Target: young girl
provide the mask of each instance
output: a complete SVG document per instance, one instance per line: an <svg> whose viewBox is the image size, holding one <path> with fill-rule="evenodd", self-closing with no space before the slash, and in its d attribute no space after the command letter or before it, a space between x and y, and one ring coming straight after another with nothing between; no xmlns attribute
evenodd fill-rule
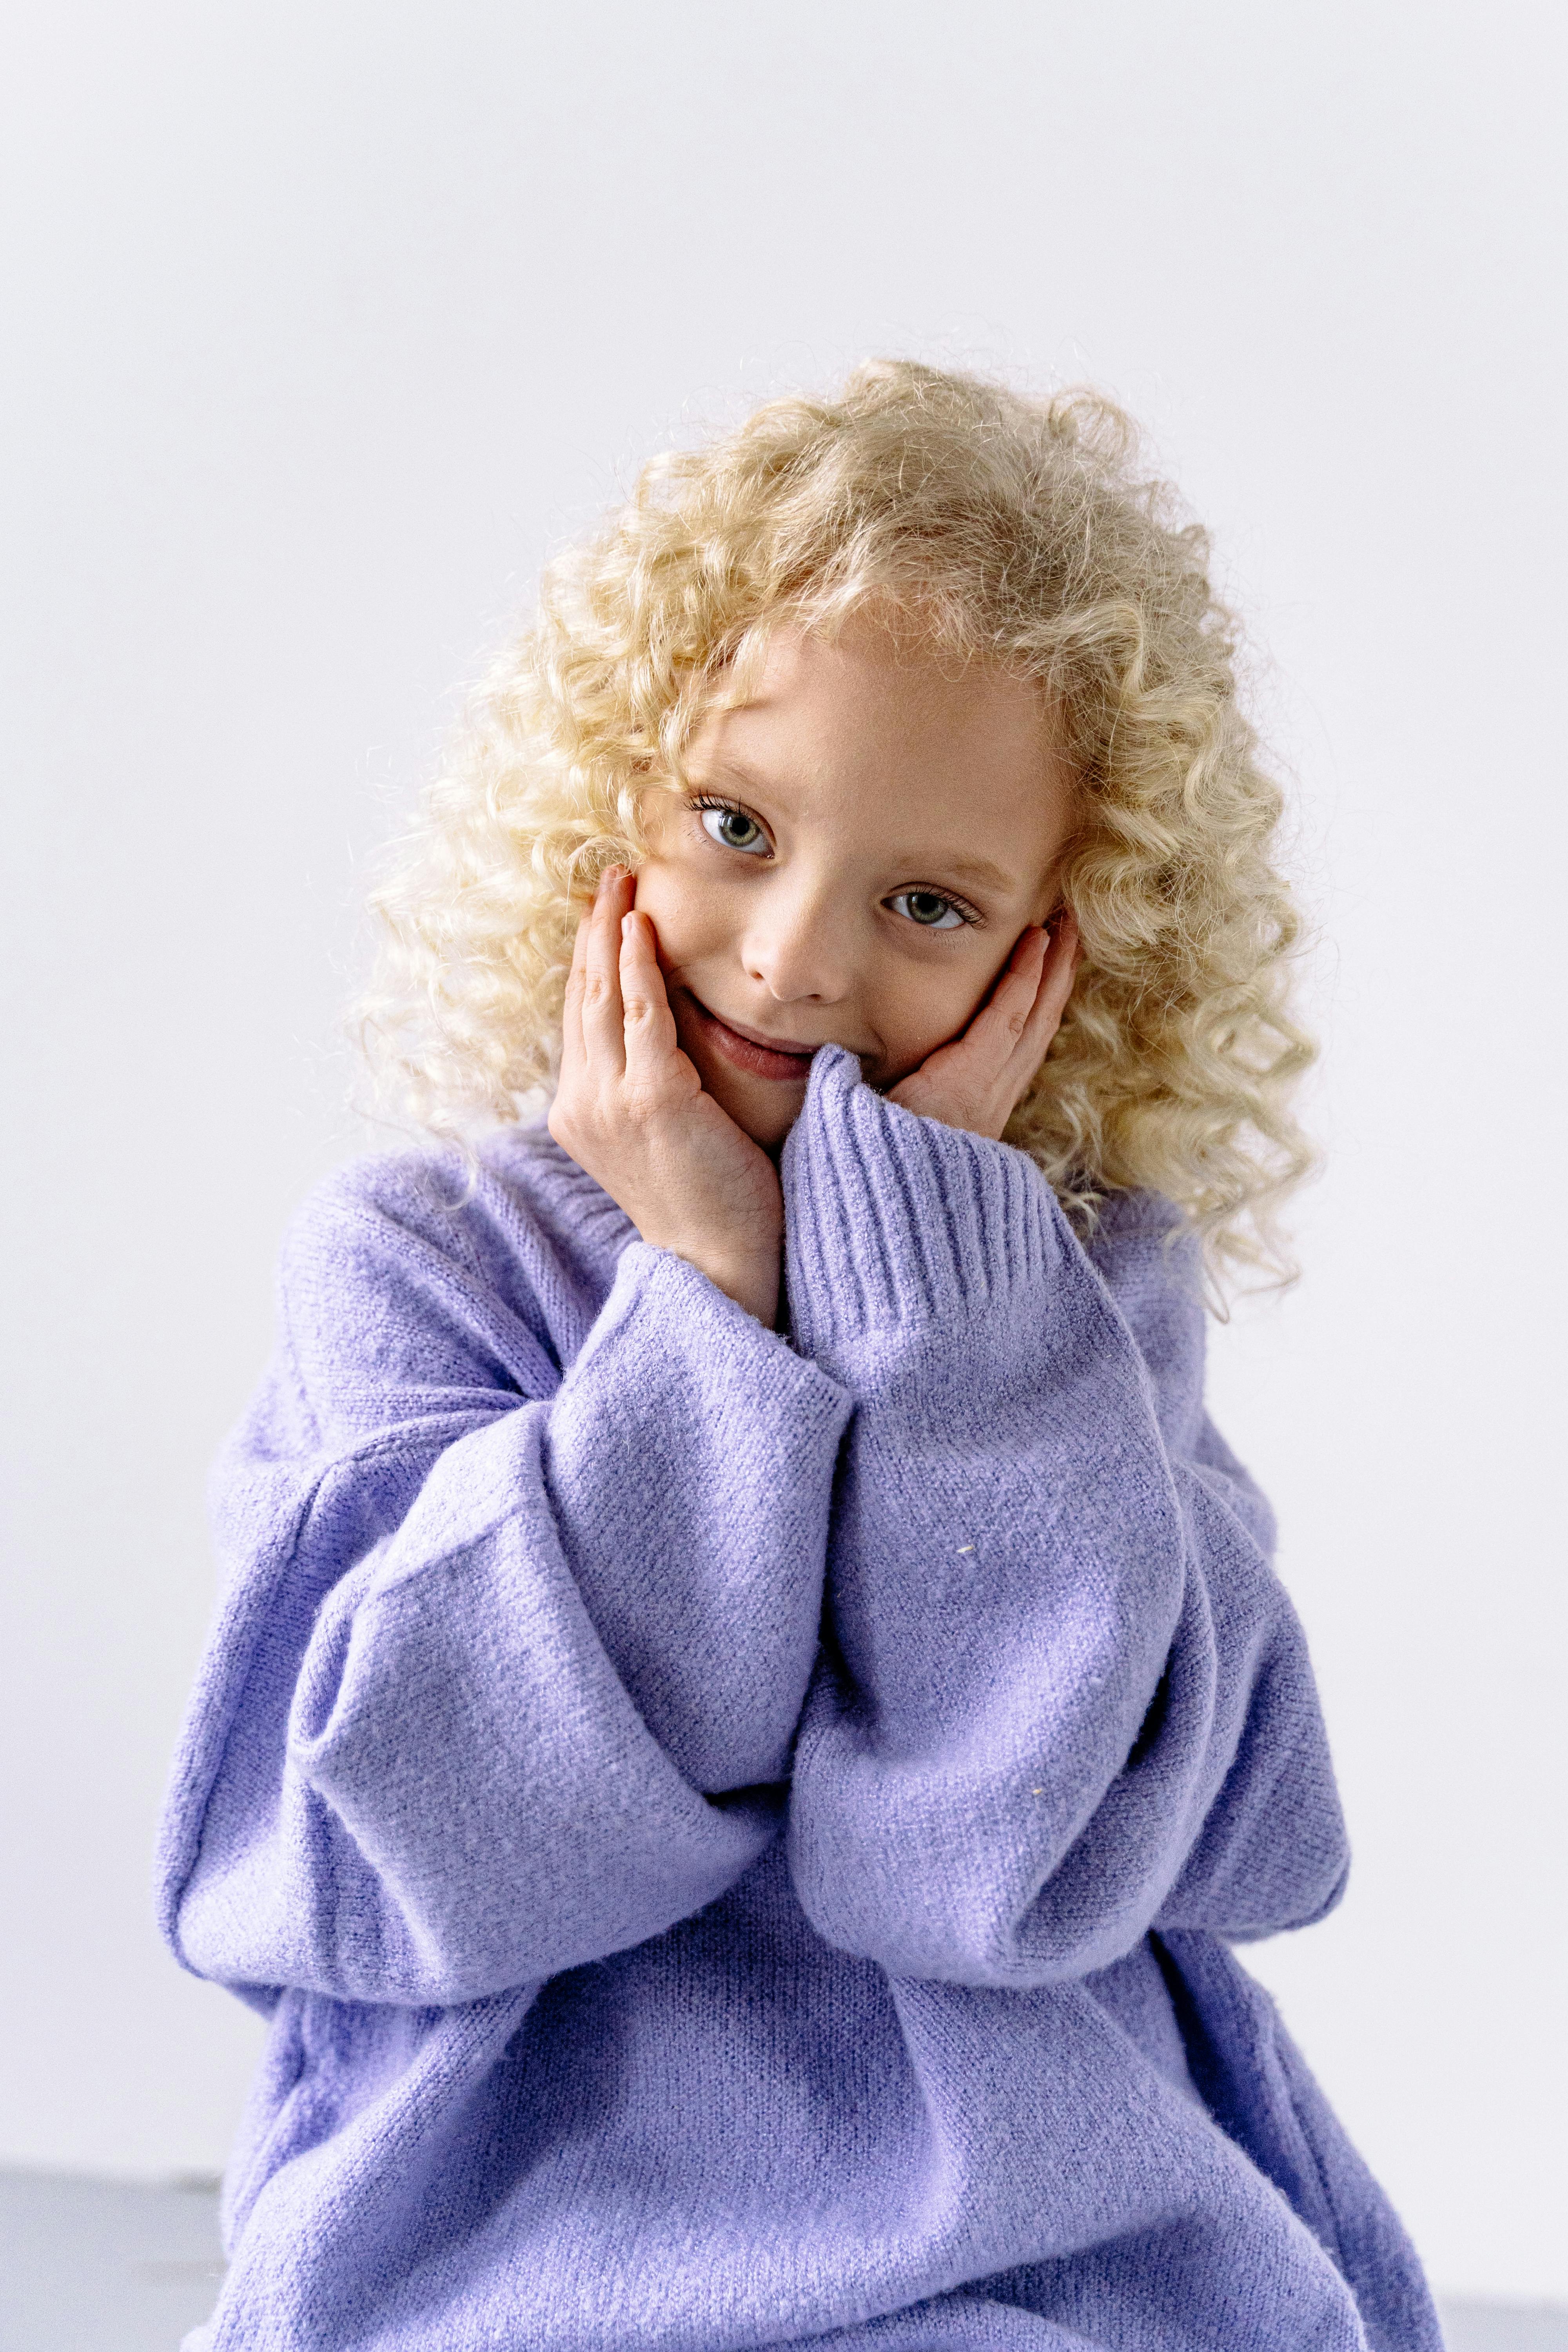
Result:
<svg viewBox="0 0 1568 2352"><path fill-rule="evenodd" d="M502 663L384 907L391 944L371 1035L420 1118L458 1144L359 1163L320 1188L286 1246L278 1360L216 1481L227 1590L187 1726L164 1828L166 1928L178 1957L270 2015L268 2050L226 2187L232 2269L202 2347L251 2352L744 2352L810 2341L844 2352L1424 2352L1440 2340L1412 2250L1231 1944L1321 1917L1344 1885L1345 1841L1302 1633L1269 1566L1269 1509L1203 1412L1203 1274L1269 1255L1268 1207L1305 1163L1286 1097L1308 1050L1284 1003L1293 918L1269 855L1279 800L1258 764L1199 532L1176 526L1113 409L1087 395L1037 405L978 382L901 363L861 368L836 402L775 401L732 436L652 467L604 537L549 576L537 628ZM519 1125L519 1105L550 1083L548 1118Z"/></svg>

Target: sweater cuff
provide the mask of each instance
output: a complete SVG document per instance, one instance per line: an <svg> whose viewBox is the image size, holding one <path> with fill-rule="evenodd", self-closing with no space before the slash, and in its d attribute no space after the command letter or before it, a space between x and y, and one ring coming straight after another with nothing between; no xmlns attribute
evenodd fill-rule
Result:
<svg viewBox="0 0 1568 2352"><path fill-rule="evenodd" d="M636 1392L644 1397L684 1370L710 1381L719 1378L729 1396L747 1395L754 1411L779 1427L790 1421L804 1432L841 1423L849 1408L844 1389L815 1362L805 1360L789 1340L765 1327L681 1255L638 1239L622 1248L612 1286L594 1326L567 1372L563 1387L579 1383L597 1349L614 1334L632 1335L644 1353Z"/></svg>
<svg viewBox="0 0 1568 2352"><path fill-rule="evenodd" d="M783 1152L788 1297L796 1344L810 1353L818 1341L856 1329L931 1321L998 1307L1021 1289L1041 1285L1061 1259L1062 1240L1056 1200L1033 1161L1010 1146L910 1113L861 1083L857 1057L827 1045L813 1060L806 1103Z"/></svg>

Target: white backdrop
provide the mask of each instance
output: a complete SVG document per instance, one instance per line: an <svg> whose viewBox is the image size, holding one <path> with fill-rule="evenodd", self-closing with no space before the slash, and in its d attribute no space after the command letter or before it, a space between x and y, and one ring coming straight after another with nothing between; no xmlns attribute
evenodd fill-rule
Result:
<svg viewBox="0 0 1568 2352"><path fill-rule="evenodd" d="M651 446L785 384L822 385L868 352L898 352L1110 385L1151 423L1271 656L1258 691L1300 793L1302 873L1324 940L1315 983L1330 1048L1317 1115L1331 1160L1299 1218L1306 1284L1215 1339L1220 1416L1282 1508L1286 1572L1312 1633L1359 1859L1336 1919L1254 1957L1447 2289L1563 2295L1560 1763L1562 1240L1562 186L1551 158L1563 60L1551 5L1153 0L572 6L485 0L209 6L13 0L5 87L8 850L7 1488L3 2159L149 2175L217 2167L255 2052L254 2026L226 1996L179 1977L153 1937L146 1889L152 1821L211 1596L200 1482L266 1351L274 1248L288 1208L355 1138L336 1032L368 854L424 772L482 646L524 602L541 554L595 514Z"/></svg>

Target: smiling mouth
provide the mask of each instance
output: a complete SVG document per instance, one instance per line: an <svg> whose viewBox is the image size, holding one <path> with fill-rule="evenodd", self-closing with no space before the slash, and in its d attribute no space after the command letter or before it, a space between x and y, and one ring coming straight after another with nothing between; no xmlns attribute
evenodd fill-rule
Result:
<svg viewBox="0 0 1568 2352"><path fill-rule="evenodd" d="M732 1066L743 1071L778 1082L804 1085L809 1076L810 1062L818 1046L789 1041L770 1041L735 1026L710 1012L689 989L684 992L705 1037Z"/></svg>

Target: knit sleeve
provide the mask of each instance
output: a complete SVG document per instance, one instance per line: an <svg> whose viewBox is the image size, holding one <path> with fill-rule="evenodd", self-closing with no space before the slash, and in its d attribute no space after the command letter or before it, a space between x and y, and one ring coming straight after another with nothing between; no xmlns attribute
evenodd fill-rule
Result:
<svg viewBox="0 0 1568 2352"><path fill-rule="evenodd" d="M789 1291L798 1345L856 1398L829 1538L827 1631L797 1741L787 1836L802 1904L826 1939L905 1975L1017 1987L1079 1976L1110 1963L1157 1924L1248 1937L1310 1921L1334 1902L1347 1868L1343 1830L1303 1634L1267 1557L1268 1513L1201 1413L1201 1306L1173 1287L1168 1255L1149 1233L1119 1244L1144 1349L1031 1162L1009 1148L910 1116L861 1086L850 1056L819 1055L806 1108L785 1153Z"/></svg>
<svg viewBox="0 0 1568 2352"><path fill-rule="evenodd" d="M287 1985L374 2001L447 2004L527 1983L647 1938L721 1894L778 1833L788 1749L816 1649L832 1466L849 1403L835 1382L677 1258L636 1241L624 1251L603 1308L563 1380L526 1318L397 1200L351 1178L310 1209L285 1257L283 1350L262 1395L220 1465L214 1500L227 1585L189 1714L164 1822L161 1866L166 1934L191 1969L258 1994Z"/></svg>

